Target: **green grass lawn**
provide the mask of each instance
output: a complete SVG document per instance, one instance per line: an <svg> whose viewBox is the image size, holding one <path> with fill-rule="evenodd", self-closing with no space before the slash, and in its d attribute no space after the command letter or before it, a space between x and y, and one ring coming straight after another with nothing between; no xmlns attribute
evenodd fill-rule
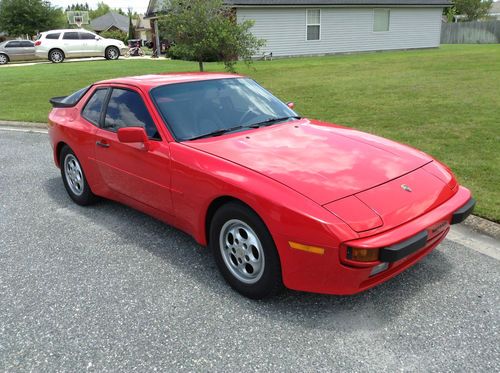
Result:
<svg viewBox="0 0 500 373"><path fill-rule="evenodd" d="M289 59L256 62L249 68L244 65L238 65L239 72L252 77L285 101L294 101L298 112L304 116L343 124L409 144L429 153L447 164L454 170L462 184L470 188L478 200L476 214L498 222L500 215L500 45L455 45L433 50L377 53ZM93 82L113 77L162 72L196 71L198 64L178 61L121 60L113 62L106 61L51 64L0 69L0 119L25 121L44 122L50 109L48 102L49 97L65 95ZM207 64L207 71L223 71L223 65Z"/></svg>

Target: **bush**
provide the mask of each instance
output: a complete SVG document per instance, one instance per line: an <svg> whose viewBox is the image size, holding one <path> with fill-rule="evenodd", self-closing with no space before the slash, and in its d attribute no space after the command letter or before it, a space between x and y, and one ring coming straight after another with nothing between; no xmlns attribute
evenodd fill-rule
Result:
<svg viewBox="0 0 500 373"><path fill-rule="evenodd" d="M109 30L101 33L100 36L104 38L115 39L123 41L125 43L127 43L128 39L128 34L119 30L113 30L109 31Z"/></svg>

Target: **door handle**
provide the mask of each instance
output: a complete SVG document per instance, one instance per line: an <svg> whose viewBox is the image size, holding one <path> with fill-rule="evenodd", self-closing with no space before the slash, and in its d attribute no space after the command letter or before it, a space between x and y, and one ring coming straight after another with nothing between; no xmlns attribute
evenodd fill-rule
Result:
<svg viewBox="0 0 500 373"><path fill-rule="evenodd" d="M109 148L110 146L109 144L102 142L98 141L97 140L96 145L103 148Z"/></svg>

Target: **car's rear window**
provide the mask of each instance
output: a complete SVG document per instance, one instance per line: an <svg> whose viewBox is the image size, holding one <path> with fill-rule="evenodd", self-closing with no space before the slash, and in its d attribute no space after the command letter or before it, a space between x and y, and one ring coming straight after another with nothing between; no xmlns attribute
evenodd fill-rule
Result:
<svg viewBox="0 0 500 373"><path fill-rule="evenodd" d="M46 37L46 39L59 39L60 35L60 33L50 33L52 34L47 34Z"/></svg>

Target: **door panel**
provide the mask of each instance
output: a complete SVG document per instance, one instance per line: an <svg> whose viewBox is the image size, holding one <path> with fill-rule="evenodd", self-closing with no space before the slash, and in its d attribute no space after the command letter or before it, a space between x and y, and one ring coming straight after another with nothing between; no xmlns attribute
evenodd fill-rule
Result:
<svg viewBox="0 0 500 373"><path fill-rule="evenodd" d="M79 38L79 33L75 31L76 32L65 32L62 39L63 50L66 57L77 57L82 56L83 50L82 42Z"/></svg>
<svg viewBox="0 0 500 373"><path fill-rule="evenodd" d="M157 133L157 128L150 115L139 92L134 90L113 88L104 114L101 118L101 128L97 131L96 152L96 159L102 179L110 189L121 194L169 214L173 214L170 186L171 182L169 146L167 142L162 142ZM116 132L122 127L144 127L149 137L149 149L145 150L143 144L139 143L132 144L119 142Z"/></svg>
<svg viewBox="0 0 500 373"><path fill-rule="evenodd" d="M141 144L125 144L118 141L117 134L103 129L99 129L96 136L97 140L95 154L101 176L103 180L111 190L118 192L133 199L173 215L170 187L171 180L169 151L168 144L151 140L149 151L144 150Z"/></svg>
<svg viewBox="0 0 500 373"><path fill-rule="evenodd" d="M98 44L97 40L95 39L96 35L86 32L80 32L80 37L82 44L82 54L89 57L97 56L99 55Z"/></svg>

